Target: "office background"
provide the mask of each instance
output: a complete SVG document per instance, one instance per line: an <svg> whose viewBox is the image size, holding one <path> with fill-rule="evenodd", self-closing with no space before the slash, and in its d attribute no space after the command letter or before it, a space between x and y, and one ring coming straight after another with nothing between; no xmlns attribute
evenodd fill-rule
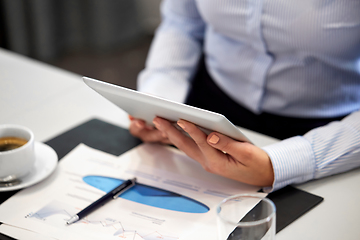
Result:
<svg viewBox="0 0 360 240"><path fill-rule="evenodd" d="M134 89L136 85L136 77L140 70L144 68L145 59L153 36L154 31L160 22L159 6L161 0L0 0L0 47L76 73Z"/></svg>

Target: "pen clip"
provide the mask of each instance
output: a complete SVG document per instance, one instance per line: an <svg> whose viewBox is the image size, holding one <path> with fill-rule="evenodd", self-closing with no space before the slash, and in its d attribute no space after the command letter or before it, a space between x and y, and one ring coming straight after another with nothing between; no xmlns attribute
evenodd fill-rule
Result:
<svg viewBox="0 0 360 240"><path fill-rule="evenodd" d="M135 179L132 179L131 182L132 183L120 191L115 195L114 194L113 199L115 199L119 197L119 195L126 191L130 188L134 186L135 184Z"/></svg>

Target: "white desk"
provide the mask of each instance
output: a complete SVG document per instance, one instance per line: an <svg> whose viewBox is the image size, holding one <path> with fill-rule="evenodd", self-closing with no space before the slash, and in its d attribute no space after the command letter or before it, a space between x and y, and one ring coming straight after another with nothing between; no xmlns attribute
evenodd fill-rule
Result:
<svg viewBox="0 0 360 240"><path fill-rule="evenodd" d="M10 52L0 49L0 124L11 123L25 125L33 130L37 141L45 141L91 118L95 117L121 127L127 127L129 123L127 114L98 95L86 86L81 80L81 76L70 73ZM339 239L356 240L360 239L360 206L359 202L360 196L360 168L347 173L303 184L297 187L325 198L323 202L277 234L276 238L280 240ZM259 134L244 130L247 135L255 142L260 145L267 145L275 140ZM17 233L6 226L0 224L0 232L10 234L14 237L18 237ZM26 238L40 239L40 237L29 233Z"/></svg>

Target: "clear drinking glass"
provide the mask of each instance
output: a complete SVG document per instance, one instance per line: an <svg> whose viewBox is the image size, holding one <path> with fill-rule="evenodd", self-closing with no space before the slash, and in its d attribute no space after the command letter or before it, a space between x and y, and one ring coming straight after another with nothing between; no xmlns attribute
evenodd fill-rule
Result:
<svg viewBox="0 0 360 240"><path fill-rule="evenodd" d="M275 239L276 209L274 203L269 199L259 194L238 194L225 199L217 206L217 219L219 240L271 240Z"/></svg>

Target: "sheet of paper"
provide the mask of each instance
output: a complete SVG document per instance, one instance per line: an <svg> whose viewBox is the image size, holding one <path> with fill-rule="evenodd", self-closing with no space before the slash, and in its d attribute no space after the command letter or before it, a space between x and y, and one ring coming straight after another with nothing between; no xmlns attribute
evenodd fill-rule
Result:
<svg viewBox="0 0 360 240"><path fill-rule="evenodd" d="M54 238L53 238L36 233L31 231L16 227L5 224L1 224L0 227L0 232L5 235L8 236L10 236L15 239L38 240L54 240Z"/></svg>
<svg viewBox="0 0 360 240"><path fill-rule="evenodd" d="M143 144L118 157L90 148L84 145L80 145L62 159L55 172L46 180L36 185L21 191L0 206L0 222L57 239L112 239L120 237L124 239L144 239L148 240L159 239L205 239L216 239L216 206L224 198L231 195L247 192L255 193L259 188L241 183L208 173L197 163L176 149L153 144ZM145 195L136 195L135 199L146 199L141 204L137 201L120 198L111 201L73 225L66 225L66 221L72 215L78 212L106 193L101 190L101 184L97 182L102 176L114 179L126 179L136 177L140 185L156 187L149 194L149 189L145 190ZM168 210L178 206L160 207L169 202L177 203L180 198L184 201L190 200L208 207L208 211L199 213L176 210ZM167 190L175 194L166 195L155 189ZM88 177L93 177L91 184L85 181ZM244 214L251 209L243 209ZM156 207L151 206L155 199Z"/></svg>

